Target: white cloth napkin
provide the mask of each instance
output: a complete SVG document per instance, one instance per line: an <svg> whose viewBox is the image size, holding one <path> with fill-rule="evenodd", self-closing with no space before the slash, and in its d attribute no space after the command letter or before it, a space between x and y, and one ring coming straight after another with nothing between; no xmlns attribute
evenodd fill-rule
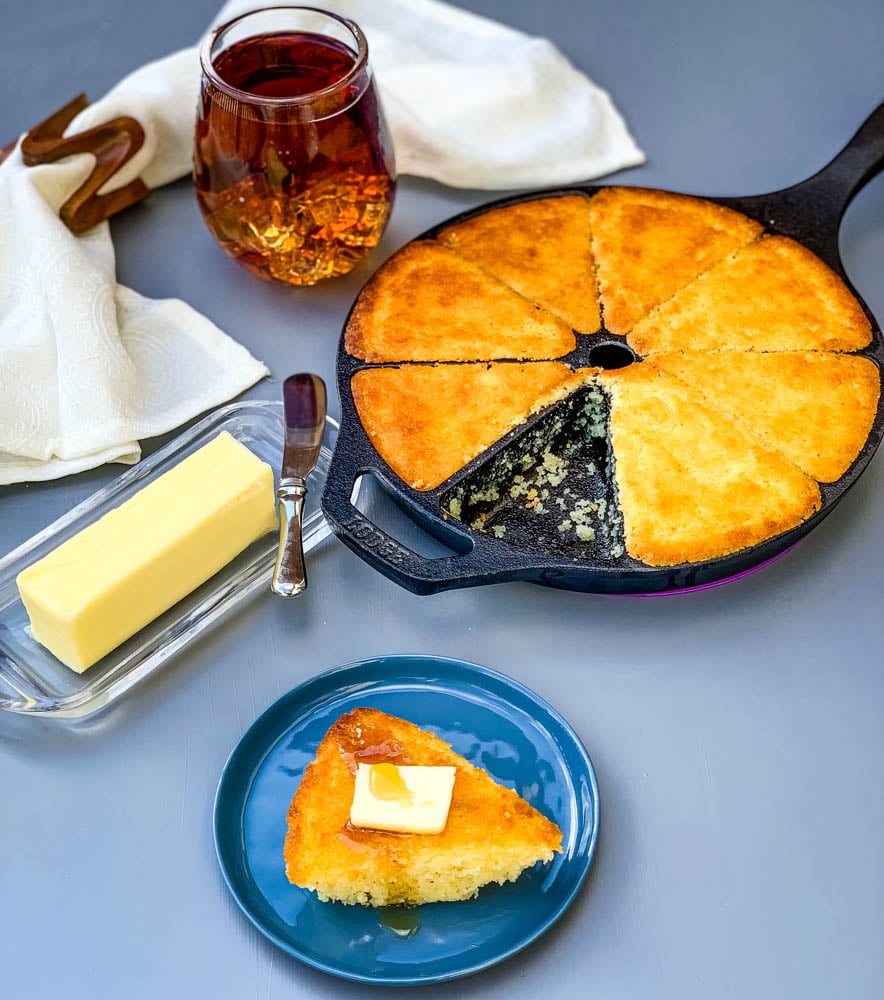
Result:
<svg viewBox="0 0 884 1000"><path fill-rule="evenodd" d="M24 167L18 149L0 165L0 384L0 484L53 479L113 461L131 463L140 459L139 439L164 433L237 395L267 374L269 369L207 319L180 300L150 300L116 282L114 250L107 221L75 237L59 219L59 208L91 172L94 157L82 153L45 166ZM189 144L184 137L194 118L193 69L175 57L143 67L72 123L68 135L125 113L136 116L146 131L145 146L105 187L109 191L139 175L153 188L189 171ZM183 93L187 108L176 105Z"/></svg>
<svg viewBox="0 0 884 1000"><path fill-rule="evenodd" d="M495 189L549 186L586 180L643 162L644 158L608 94L575 68L548 40L528 35L488 19L435 0L323 0L314 5L355 20L367 35L369 54L391 129L399 173L431 178L453 187ZM229 0L215 21L217 25L257 5L255 0Z"/></svg>
<svg viewBox="0 0 884 1000"><path fill-rule="evenodd" d="M163 433L238 394L268 372L264 365L182 301L151 301L115 283L113 247L107 222L76 238L57 217L60 207L92 170L92 157L84 153L46 166L24 168L17 149L0 167L0 401L0 483L56 478L110 461L136 462L140 454L138 439ZM642 162L644 158L608 95L572 66L552 44L434 0L323 0L320 6L356 20L367 34L370 56L392 132L399 172L431 178L452 186L492 189L549 186L585 180ZM103 188L109 192L139 176L152 189L189 173L199 74L198 45L142 67L77 116L66 132L71 135L121 115L133 115L146 131L144 147ZM215 24L262 4L254 0L233 0L219 12Z"/></svg>

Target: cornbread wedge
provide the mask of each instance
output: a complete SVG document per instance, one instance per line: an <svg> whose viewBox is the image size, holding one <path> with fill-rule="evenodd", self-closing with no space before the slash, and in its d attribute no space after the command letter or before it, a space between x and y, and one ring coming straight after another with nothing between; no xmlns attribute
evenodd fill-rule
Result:
<svg viewBox="0 0 884 1000"><path fill-rule="evenodd" d="M510 287L435 241L420 241L407 245L381 267L362 291L348 321L345 336L345 347L352 356L371 362L426 361L468 361L502 359L542 359L562 357L574 349L576 341L569 325L513 291Z"/></svg>
<svg viewBox="0 0 884 1000"><path fill-rule="evenodd" d="M287 878L294 884L317 893L320 899L375 906L462 900L472 898L485 884L510 882L536 863L550 861L561 848L561 830L513 791L495 783L488 774L452 751L447 742L409 722L370 708L357 708L335 721L307 768L289 809L284 851ZM357 764L381 763L455 766L456 774L446 826L439 834L400 834L354 827L349 821Z"/></svg>
<svg viewBox="0 0 884 1000"><path fill-rule="evenodd" d="M821 503L818 484L776 451L770 450L729 418L706 405L702 395L679 380L645 363L600 374L599 381L611 392L611 438L627 553L649 565L664 566L711 559L743 549L797 526L818 509Z"/></svg>
<svg viewBox="0 0 884 1000"><path fill-rule="evenodd" d="M734 418L772 450L778 451L820 482L834 482L850 467L867 439L876 413L880 389L880 374L874 363L863 357L825 352L763 353L726 351L718 352L686 352L653 354L646 363L686 382L702 394L707 405Z"/></svg>
<svg viewBox="0 0 884 1000"><path fill-rule="evenodd" d="M599 299L590 243L589 198L582 194L530 200L492 210L443 230L438 239L446 246L506 283L522 295L560 317L578 332L589 334L596 332L600 325Z"/></svg>
<svg viewBox="0 0 884 1000"><path fill-rule="evenodd" d="M598 192L590 202L592 249L598 274L605 327L614 334L626 334L641 317L666 300L700 274L759 236L762 227L746 216L703 199L649 189L610 187Z"/></svg>
<svg viewBox="0 0 884 1000"><path fill-rule="evenodd" d="M590 377L592 369L573 371L564 364L550 361L519 364L503 362L429 366L419 365L358 370L350 385L361 423L372 445L397 476L420 491L432 490L534 412L564 396Z"/></svg>
<svg viewBox="0 0 884 1000"><path fill-rule="evenodd" d="M640 354L678 350L807 351L855 351L867 345L871 339L871 326L861 307L839 276L807 249L787 237L769 236L749 245L698 278L640 322L627 337L629 345Z"/></svg>

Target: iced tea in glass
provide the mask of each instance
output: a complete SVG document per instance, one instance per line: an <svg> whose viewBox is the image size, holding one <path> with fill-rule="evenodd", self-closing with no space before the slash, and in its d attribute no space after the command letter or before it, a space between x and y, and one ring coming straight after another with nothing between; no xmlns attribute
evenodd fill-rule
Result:
<svg viewBox="0 0 884 1000"><path fill-rule="evenodd" d="M279 7L247 13L218 28L206 39L201 52L202 79L194 151L194 179L199 205L209 229L225 251L258 276L301 286L347 272L379 242L389 218L395 193L395 169L392 145L369 65L365 36L354 22L314 8Z"/></svg>

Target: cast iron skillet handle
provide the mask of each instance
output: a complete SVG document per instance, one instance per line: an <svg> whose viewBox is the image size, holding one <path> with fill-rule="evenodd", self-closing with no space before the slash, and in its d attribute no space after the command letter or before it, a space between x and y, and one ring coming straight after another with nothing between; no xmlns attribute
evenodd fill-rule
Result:
<svg viewBox="0 0 884 1000"><path fill-rule="evenodd" d="M426 558L409 548L379 527L354 506L343 493L335 492L324 495L322 506L337 536L374 568L413 593L425 595L449 589L525 578L521 568L509 565L495 569L489 561L488 554L481 555L476 552L483 547L483 540L477 540L474 548L468 552L440 558Z"/></svg>
<svg viewBox="0 0 884 1000"><path fill-rule="evenodd" d="M856 193L884 167L884 104L880 104L838 154L817 173L793 186L752 199L756 204L756 213L775 228L778 223L790 227L799 226L807 235L801 239L811 249L825 253L837 248L837 230L845 210Z"/></svg>
<svg viewBox="0 0 884 1000"><path fill-rule="evenodd" d="M884 167L884 102L870 115L843 149L824 167L805 183L814 184L831 192L832 197L839 201L841 214L854 195L874 176Z"/></svg>

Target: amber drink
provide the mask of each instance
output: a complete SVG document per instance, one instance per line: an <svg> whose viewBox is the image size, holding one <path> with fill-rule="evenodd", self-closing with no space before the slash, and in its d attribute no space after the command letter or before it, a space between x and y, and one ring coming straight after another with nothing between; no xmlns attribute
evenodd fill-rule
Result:
<svg viewBox="0 0 884 1000"><path fill-rule="evenodd" d="M245 267L262 277L301 286L347 272L377 244L389 219L395 191L395 169L391 142L370 69L364 35L354 22L311 8L281 7L247 13L216 30L206 41L201 52L202 78L194 151L194 179L198 201L208 227L223 249Z"/></svg>

